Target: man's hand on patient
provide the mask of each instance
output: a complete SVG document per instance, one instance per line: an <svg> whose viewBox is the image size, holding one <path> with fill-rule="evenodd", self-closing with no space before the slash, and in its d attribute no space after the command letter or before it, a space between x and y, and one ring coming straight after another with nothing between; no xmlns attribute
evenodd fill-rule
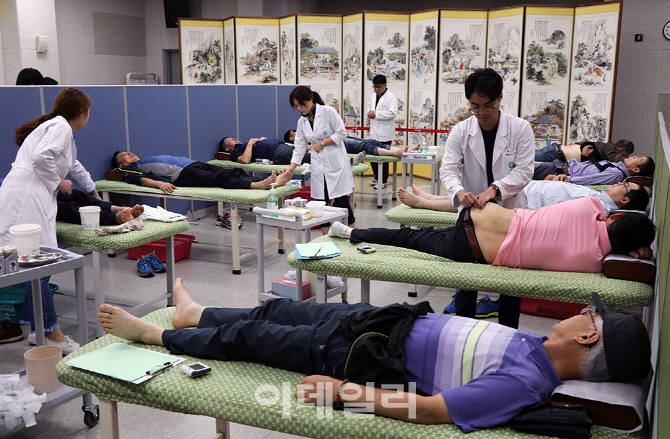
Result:
<svg viewBox="0 0 670 439"><path fill-rule="evenodd" d="M57 187L57 189L64 192L71 195L72 191L73 183L69 180L62 179Z"/></svg>
<svg viewBox="0 0 670 439"><path fill-rule="evenodd" d="M476 197L477 201L477 207L482 210L490 200L494 199L497 194L497 190L492 187L488 187L485 191L482 192Z"/></svg>
<svg viewBox="0 0 670 439"><path fill-rule="evenodd" d="M456 196L459 200L460 204L467 208L478 205L478 199L473 193L465 191L464 188L456 193Z"/></svg>

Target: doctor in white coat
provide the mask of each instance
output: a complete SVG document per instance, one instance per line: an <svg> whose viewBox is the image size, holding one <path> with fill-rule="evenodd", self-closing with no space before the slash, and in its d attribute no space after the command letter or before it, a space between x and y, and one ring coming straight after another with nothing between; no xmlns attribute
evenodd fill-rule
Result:
<svg viewBox="0 0 670 439"><path fill-rule="evenodd" d="M15 134L15 141L19 148L17 156L0 189L0 204L3 208L3 213L0 217L0 246L12 243L9 228L14 225L28 223L41 225L40 245L57 248L56 231L57 195L59 191L72 193L72 181L65 180L66 176L70 178L86 191L99 198L95 185L89 174L76 158L77 152L72 130L82 131L89 119L91 99L79 89L68 88L61 91L56 99L51 113L42 116L18 128ZM64 352L70 352L79 347L69 336L65 336L59 328L47 278L42 278L42 289L46 343L60 346ZM23 309L23 322L30 322L34 331L32 296L28 291Z"/></svg>
<svg viewBox="0 0 670 439"><path fill-rule="evenodd" d="M343 142L347 135L344 123L334 108L324 104L319 94L304 86L296 86L289 96L291 106L300 112L302 116L298 122L294 143L295 147L289 168L292 172L300 164L307 148L308 143L313 145L311 155L311 185L312 197L328 202L331 198L335 207L347 208L349 212L348 224L353 227L355 220L348 198L354 189L354 181L350 162ZM322 225L322 232L326 234L330 225Z"/></svg>
<svg viewBox="0 0 670 439"><path fill-rule="evenodd" d="M440 178L455 208L482 208L491 200L507 208L525 208L527 205L523 189L532 179L534 168L534 135L528 122L515 116L504 113L500 108L503 84L502 79L494 69L476 69L465 81L465 91L473 116L457 124L449 135L440 172ZM498 315L500 324L517 328L520 310L520 298L501 295ZM454 300L455 314L475 318L477 292L458 289Z"/></svg>
<svg viewBox="0 0 670 439"><path fill-rule="evenodd" d="M371 95L367 105L367 113L370 123L370 138L381 142L390 146L395 136L395 119L398 114L398 101L392 92L387 89L387 78L383 75L376 75L373 79L373 88L375 93ZM386 185L389 173L389 164L384 162L381 181L382 187ZM379 179L378 170L378 166L372 166L375 177L370 185L376 185Z"/></svg>

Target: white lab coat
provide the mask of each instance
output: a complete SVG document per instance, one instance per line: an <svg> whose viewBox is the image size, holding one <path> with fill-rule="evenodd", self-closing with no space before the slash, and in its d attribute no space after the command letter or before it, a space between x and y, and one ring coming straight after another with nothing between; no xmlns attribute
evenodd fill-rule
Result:
<svg viewBox="0 0 670 439"><path fill-rule="evenodd" d="M59 116L41 124L26 138L23 144L18 150L18 154L10 172L6 176L0 188L0 205L2 209L0 216L0 246L11 243L9 228L14 225L28 223L39 224L41 227L40 242L42 246L57 247L55 224L57 208L57 188L61 179L67 176L86 191L91 192L95 189L95 185L86 169L76 160L77 152L71 127L63 117Z"/></svg>
<svg viewBox="0 0 670 439"><path fill-rule="evenodd" d="M299 119L294 143L295 147L291 162L300 165L308 144L316 145L320 140L329 137L336 143L332 145L325 145L321 152L311 151L311 186L312 196L317 199L324 199L324 177L328 187L329 197L333 199L352 193L354 188L354 181L350 163L343 141L347 135L344 123L334 108L316 104L313 130L306 116Z"/></svg>
<svg viewBox="0 0 670 439"><path fill-rule="evenodd" d="M526 208L526 200L523 189L531 181L534 170L534 136L529 123L523 119L501 112L494 146L492 169L494 182L499 188L502 195L496 199L505 208ZM448 138L440 174L440 178L455 208L462 207L455 193L463 189L476 195L487 189L486 156L483 138L479 123L474 115L454 127Z"/></svg>
<svg viewBox="0 0 670 439"><path fill-rule="evenodd" d="M378 104L376 102L377 96L375 92L371 95L367 105L367 111L376 110L375 118L370 120L370 138L383 142L392 141L395 137L395 119L398 114L398 100L391 91L387 89L380 99Z"/></svg>

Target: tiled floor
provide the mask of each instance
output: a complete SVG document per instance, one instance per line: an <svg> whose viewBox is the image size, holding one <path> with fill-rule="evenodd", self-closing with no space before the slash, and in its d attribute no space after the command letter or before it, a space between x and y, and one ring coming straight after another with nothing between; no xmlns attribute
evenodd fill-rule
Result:
<svg viewBox="0 0 670 439"><path fill-rule="evenodd" d="M195 244L190 257L175 264L177 275L184 278L186 289L198 303L215 306L250 307L258 305L256 294L257 277L256 258L252 257L242 260L242 275L232 276L232 261L230 248ZM208 438L213 436L215 422L210 418L172 413L119 403L120 432L122 438L134 439L161 438ZM99 426L91 429L84 426L80 398L47 412L38 414L36 426L26 429L23 425L8 431L0 424L0 438L25 439L57 438L80 439L99 438ZM138 297L156 295L165 290L165 277L159 273L152 278L139 278L136 273L136 263L124 252L113 258L102 257L102 268L107 300L120 303L133 304L142 302ZM436 312L450 303L454 290L434 287L418 287L418 298L407 298L407 284L371 282L371 303L381 306L400 301L416 302L429 299ZM376 209L376 198L370 195L356 196L356 227L399 227L385 220L384 213L389 207L386 201L383 209ZM11 373L23 368L23 353L29 348L26 337L23 341L0 345L0 373ZM216 226L214 216L198 220L187 233L195 235L199 240L230 242L230 231ZM74 297L56 295L55 301L60 323L66 334L76 335L76 310ZM275 246L265 251L266 284L287 272L286 256L277 254ZM232 423L232 437L249 439L293 437L285 434ZM521 314L521 329L548 336L556 320ZM241 235L241 245L255 246L256 235L253 214L243 209L244 224ZM74 293L74 280L71 272L52 277L51 282L59 285L61 292ZM92 298L92 257L86 255L85 282L88 295ZM95 313L92 300L88 300L89 338L93 338ZM353 303L360 300L360 283L353 281L349 291L349 301ZM286 231L287 248L292 249L294 239L292 231ZM147 308L148 313L165 305L162 302ZM275 234L266 228L266 241L273 239ZM356 178L357 185L363 183L369 191L366 179ZM399 202L393 201L391 207Z"/></svg>

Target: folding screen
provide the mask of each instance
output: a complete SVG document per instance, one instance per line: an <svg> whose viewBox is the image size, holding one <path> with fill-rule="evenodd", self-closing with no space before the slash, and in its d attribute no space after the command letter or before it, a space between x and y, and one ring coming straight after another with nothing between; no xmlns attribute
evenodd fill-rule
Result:
<svg viewBox="0 0 670 439"><path fill-rule="evenodd" d="M435 130L436 89L438 68L437 57L437 38L439 11L433 11L411 14L410 35L409 83L408 106L409 110L408 121L408 129L422 129ZM416 132L408 134L410 144L415 145L425 138L429 145L434 145L434 133L420 134Z"/></svg>
<svg viewBox="0 0 670 439"><path fill-rule="evenodd" d="M179 19L179 37L181 72L181 84L221 84L225 82L223 75L222 49L223 43L223 22L219 20L195 19Z"/></svg>
<svg viewBox="0 0 670 439"><path fill-rule="evenodd" d="M342 16L327 16L297 15L297 25L300 57L298 83L311 86L312 90L318 92L326 105L334 106L342 116L341 105L341 77L340 73L342 34Z"/></svg>
<svg viewBox="0 0 670 439"><path fill-rule="evenodd" d="M362 123L362 116L364 108L362 97L363 75L363 13L348 15L343 17L342 44L342 89L343 103L341 115L342 115L346 127L360 127ZM362 137L362 131L356 130L348 130L349 134L355 136Z"/></svg>
<svg viewBox="0 0 670 439"><path fill-rule="evenodd" d="M250 85L267 84L277 85L279 77L278 48L279 43L279 20L275 18L259 18L235 17L235 29L237 84L246 84Z"/></svg>
<svg viewBox="0 0 670 439"><path fill-rule="evenodd" d="M524 11L524 7L517 7L507 9L493 10L489 11L487 47L488 54L487 66L496 70L503 78L503 98L500 108L507 113L517 116L519 115L520 89L522 72L520 63L522 52L522 35Z"/></svg>
<svg viewBox="0 0 670 439"><path fill-rule="evenodd" d="M235 43L235 18L224 20L224 59L225 84L236 84L237 80L236 78Z"/></svg>
<svg viewBox="0 0 670 439"><path fill-rule="evenodd" d="M618 41L620 13L620 3L611 3L602 5L575 8L575 20L572 59L572 74L570 90L569 107L570 122L568 133L568 144L583 140L600 141L607 141L610 132Z"/></svg>
<svg viewBox="0 0 670 439"><path fill-rule="evenodd" d="M279 19L281 64L280 62L281 84L297 84L297 65L296 26L296 15Z"/></svg>
<svg viewBox="0 0 670 439"><path fill-rule="evenodd" d="M366 57L364 91L363 113L366 113L367 102L374 93L372 86L372 79L380 73L386 76L389 90L398 98L399 113L396 119L396 128L405 128L407 115L407 82L409 26L409 14L391 13L365 13L364 18L365 22L364 29L364 52ZM400 146L405 144L406 137L403 132L397 132L393 143ZM368 119L365 126L369 126Z"/></svg>
<svg viewBox="0 0 670 439"><path fill-rule="evenodd" d="M523 86L521 112L521 117L531 123L535 136L535 145L536 149L555 143L565 143L565 115L568 97L570 78L570 52L572 45L572 35L574 16L574 7L527 7L526 11L523 68Z"/></svg>

